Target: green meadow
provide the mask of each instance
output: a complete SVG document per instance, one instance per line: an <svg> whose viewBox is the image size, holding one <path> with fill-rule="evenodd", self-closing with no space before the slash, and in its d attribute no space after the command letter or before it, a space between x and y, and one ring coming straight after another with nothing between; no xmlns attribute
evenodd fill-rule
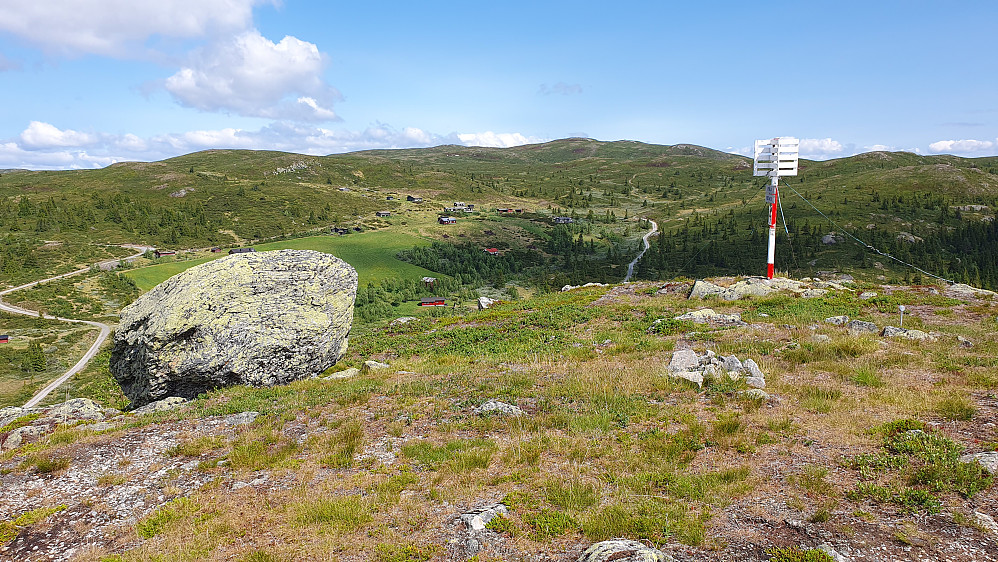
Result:
<svg viewBox="0 0 998 562"><path fill-rule="evenodd" d="M437 276L432 271L400 261L395 257L398 251L427 243L424 239L407 234L385 231L376 231L341 236L317 236L253 245L259 251L266 251L284 249L300 249L320 251L334 255L344 260L357 270L361 286L387 278L417 279L426 276ZM187 261L174 261L126 271L124 274L131 278L142 291L147 291L172 276L196 265L227 255L224 253Z"/></svg>

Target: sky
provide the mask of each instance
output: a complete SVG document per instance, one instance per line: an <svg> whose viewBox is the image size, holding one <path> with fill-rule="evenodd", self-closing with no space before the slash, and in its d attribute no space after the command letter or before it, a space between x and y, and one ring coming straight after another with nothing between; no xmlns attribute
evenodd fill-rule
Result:
<svg viewBox="0 0 998 562"><path fill-rule="evenodd" d="M289 0L0 0L0 168L55 169L98 168L120 161L151 161L212 148L268 149L319 155L377 148L404 148L454 144L505 147L575 136L663 144L689 143L747 155L754 140L793 135L801 139L801 156L816 159L836 158L877 149L976 157L998 155L998 49L994 40L998 3L992 0L940 2L892 1L725 2L506 0L494 3L440 0L360 2Z"/></svg>

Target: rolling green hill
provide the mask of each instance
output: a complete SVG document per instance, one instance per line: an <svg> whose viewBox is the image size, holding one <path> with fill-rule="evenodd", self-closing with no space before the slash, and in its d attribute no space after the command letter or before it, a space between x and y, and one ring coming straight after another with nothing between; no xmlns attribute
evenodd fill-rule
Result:
<svg viewBox="0 0 998 562"><path fill-rule="evenodd" d="M637 274L645 278L760 273L764 255L766 212L761 178L753 178L748 158L691 145L660 146L631 141L608 142L575 138L505 149L444 146L425 149L379 150L321 157L267 151L211 150L151 163L119 163L100 170L48 172L6 171L0 177L0 283L15 283L88 263L95 257L92 244L144 243L160 247L179 248L238 245L319 232L333 226L387 229L449 244L459 240L433 221L456 200L477 204L479 213L462 218L463 243L494 245L485 232L493 232L511 249L536 248L546 261L547 280L535 270L532 283L613 279L637 249L637 240L646 225L633 222L636 217L655 219L663 232ZM997 260L988 250L998 239L992 220L998 197L998 159L874 152L825 162L801 161L801 173L782 192L786 228L778 241L777 268L799 277L832 270L899 280L913 271L862 249L842 233L849 232L879 249L945 277L989 287L998 284ZM535 211L529 220L498 217L493 210L500 205ZM561 233L547 220L558 213L578 219ZM377 210L392 211L390 220L375 220ZM406 194L425 199L419 204L405 202Z"/></svg>

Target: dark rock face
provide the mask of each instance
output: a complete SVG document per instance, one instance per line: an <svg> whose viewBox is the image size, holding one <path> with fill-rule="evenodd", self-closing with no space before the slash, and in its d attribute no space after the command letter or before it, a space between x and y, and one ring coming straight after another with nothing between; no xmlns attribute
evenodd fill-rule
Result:
<svg viewBox="0 0 998 562"><path fill-rule="evenodd" d="M231 385L272 386L314 376L336 363L346 350L357 286L357 272L347 263L331 255L302 249L230 255L192 268L165 281L121 311L121 323L115 335L110 368L134 408L172 395L190 399L205 391Z"/></svg>

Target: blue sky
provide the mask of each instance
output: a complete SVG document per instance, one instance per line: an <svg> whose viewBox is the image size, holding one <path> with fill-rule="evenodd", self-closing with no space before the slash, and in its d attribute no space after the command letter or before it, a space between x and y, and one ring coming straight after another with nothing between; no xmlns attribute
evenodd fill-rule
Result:
<svg viewBox="0 0 998 562"><path fill-rule="evenodd" d="M915 1L759 3L744 2L518 1L495 3L434 1L328 2L297 0L2 0L0 14L0 168L93 168L124 160L155 160L208 148L253 148L324 154L366 149L456 144L508 146L574 136L664 144L691 143L744 154L754 139L785 135L802 138L802 156L826 159L872 150L898 150L978 156L998 155L998 59L994 39L998 3L991 0L940 3Z"/></svg>

